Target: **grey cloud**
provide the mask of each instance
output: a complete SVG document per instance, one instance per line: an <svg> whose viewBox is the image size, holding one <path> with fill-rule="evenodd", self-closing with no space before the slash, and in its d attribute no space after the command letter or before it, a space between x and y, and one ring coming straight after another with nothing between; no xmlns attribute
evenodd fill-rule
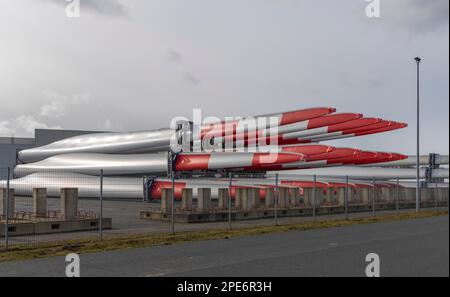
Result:
<svg viewBox="0 0 450 297"><path fill-rule="evenodd" d="M123 125L112 121L110 118L108 118L103 121L103 122L98 125L100 129L102 129L108 131L119 131L123 129Z"/></svg>
<svg viewBox="0 0 450 297"><path fill-rule="evenodd" d="M44 117L58 118L62 117L66 115L67 109L70 109L74 105L85 105L90 103L91 98L89 94L76 94L69 96L57 92L51 91L43 91L41 96L47 103L42 106L39 116Z"/></svg>
<svg viewBox="0 0 450 297"><path fill-rule="evenodd" d="M0 136L16 135L23 136L29 136L33 135L35 129L41 128L46 129L60 129L62 125L48 123L47 121L53 122L57 119L61 121L66 119L68 112L72 110L77 106L85 108L89 104L91 103L91 98L90 94L86 93L75 94L70 96L60 93L52 91L43 91L41 94L41 98L47 102L40 107L40 111L38 114L30 113L24 113L17 116L17 117L4 120L0 117ZM108 120L104 126L110 126L116 129L120 129L122 125L118 125Z"/></svg>
<svg viewBox="0 0 450 297"><path fill-rule="evenodd" d="M182 67L184 66L183 63L183 56L180 52L170 48L169 48L165 50L164 55L164 59L170 62L178 64ZM184 75L184 78L189 84L193 85L197 85L200 83L200 79L195 75L189 71L185 71L183 77Z"/></svg>
<svg viewBox="0 0 450 297"><path fill-rule="evenodd" d="M42 106L41 109L40 116L51 117L59 118L60 117L64 116L66 113L66 109L64 103L59 101L53 101L49 103Z"/></svg>
<svg viewBox="0 0 450 297"><path fill-rule="evenodd" d="M187 72L186 71L185 76L186 81L193 85L198 85L200 82L200 80L195 76L191 73Z"/></svg>
<svg viewBox="0 0 450 297"><path fill-rule="evenodd" d="M61 126L57 125L58 126L50 126L45 123L39 121L32 116L30 115L19 115L15 121L19 127L29 135L33 134L35 129L61 129Z"/></svg>
<svg viewBox="0 0 450 297"><path fill-rule="evenodd" d="M85 10L100 14L105 15L112 17L127 17L128 13L126 8L123 4L116 0L80 0L80 10L82 14L84 9ZM49 0L54 3L63 5L67 5L69 2L65 0Z"/></svg>
<svg viewBox="0 0 450 297"><path fill-rule="evenodd" d="M381 18L385 18L397 25L404 26L416 32L428 32L436 30L449 25L449 0L435 0L431 1L415 0L399 0L391 1L381 0Z"/></svg>
<svg viewBox="0 0 450 297"><path fill-rule="evenodd" d="M125 7L119 2L115 0L81 0L82 4L81 5L96 12L115 17L125 17L127 14Z"/></svg>
<svg viewBox="0 0 450 297"><path fill-rule="evenodd" d="M178 52L172 49L167 49L166 54L167 61L168 60L172 62L176 62L178 63L182 62L182 57L181 53Z"/></svg>
<svg viewBox="0 0 450 297"><path fill-rule="evenodd" d="M410 123L409 128L396 132L331 142L336 145L360 147L366 149L415 153L415 66L412 58L417 54L424 58L423 92L422 151L448 153L448 30L447 3L439 0L381 0L381 19L368 19L364 12L367 2L363 0L339 1L330 0L318 1L221 1L199 0L193 6L190 1L116 0L124 5L134 21L124 24L121 18L109 17L81 0L81 22L64 18L65 0L20 1L3 1L0 14L5 34L0 34L0 56L8 58L1 61L0 76L9 80L0 80L0 98L4 99L0 109L0 135L30 135L23 129L38 125L61 126L67 129L102 129L145 130L168 126L171 118L181 115L191 117L193 107L200 107L204 116L254 115L317 106L334 106L341 112L352 111ZM58 90L66 99L39 97L43 90ZM59 105L53 99L62 101L67 112L59 118L44 116L57 113ZM93 95L90 103L88 96L73 96L82 91ZM35 119L23 118L21 124L16 118L21 115L31 115ZM48 105L40 116L43 104Z"/></svg>
<svg viewBox="0 0 450 297"><path fill-rule="evenodd" d="M12 135L15 134L15 129L11 126L11 122L9 121L0 121L0 135L4 136L8 135Z"/></svg>

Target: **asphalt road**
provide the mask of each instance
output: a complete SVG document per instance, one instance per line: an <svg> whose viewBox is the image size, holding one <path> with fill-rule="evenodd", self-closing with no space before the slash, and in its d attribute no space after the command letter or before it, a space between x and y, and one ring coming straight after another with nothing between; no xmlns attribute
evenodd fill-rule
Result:
<svg viewBox="0 0 450 297"><path fill-rule="evenodd" d="M347 227L273 234L189 243L170 246L163 246L81 255L81 276L87 276L365 276L366 263L365 258L368 253L375 253L379 254L381 276L449 276L449 216L431 218L352 226ZM6 263L0 263L0 276L64 276L66 263L63 257Z"/></svg>

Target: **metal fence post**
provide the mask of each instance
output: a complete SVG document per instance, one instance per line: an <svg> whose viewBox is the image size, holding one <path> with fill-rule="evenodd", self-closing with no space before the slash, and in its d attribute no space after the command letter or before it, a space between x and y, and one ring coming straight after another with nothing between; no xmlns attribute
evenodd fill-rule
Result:
<svg viewBox="0 0 450 297"><path fill-rule="evenodd" d="M171 206L171 217L172 231L172 235L175 235L175 174L172 170L172 189Z"/></svg>
<svg viewBox="0 0 450 297"><path fill-rule="evenodd" d="M396 210L398 216L399 213L399 206L400 190L400 185L399 178L397 178L396 189Z"/></svg>
<svg viewBox="0 0 450 297"><path fill-rule="evenodd" d="M373 179L373 187L372 204L372 216L375 216L375 207L376 191L376 180L374 176Z"/></svg>
<svg viewBox="0 0 450 297"><path fill-rule="evenodd" d="M144 202L146 201L148 196L147 191L147 178L145 175L143 178L142 176L143 188L143 197L142 201Z"/></svg>
<svg viewBox="0 0 450 297"><path fill-rule="evenodd" d="M444 203L447 202L446 205L449 206L449 204L450 200L449 202L450 197L449 193L447 193L448 194L447 195L443 196L448 198L446 200L445 202L445 197L444 199L443 202L444 206L446 204ZM448 186L447 188L447 192L448 192L449 192L450 188Z"/></svg>
<svg viewBox="0 0 450 297"><path fill-rule="evenodd" d="M279 194L279 190L278 183L279 185L278 177L278 173L276 174L275 187L275 225L278 225L278 212Z"/></svg>
<svg viewBox="0 0 450 297"><path fill-rule="evenodd" d="M232 216L231 210L231 206L232 206L231 202L231 198L232 180L232 174L230 171L229 176L229 180L228 201L228 230L231 231L232 227L232 219L231 214ZM236 197L235 198L236 200Z"/></svg>
<svg viewBox="0 0 450 297"><path fill-rule="evenodd" d="M346 186L344 198L345 215L345 219L348 220L348 200L349 192L348 194L349 188L349 179L347 175L346 177Z"/></svg>
<svg viewBox="0 0 450 297"><path fill-rule="evenodd" d="M103 176L104 172L102 168L100 171L100 207L99 226L99 231L100 241L102 241L103 237L103 198Z"/></svg>
<svg viewBox="0 0 450 297"><path fill-rule="evenodd" d="M313 186L312 201L313 213L313 222L316 222L316 193L317 179L317 175L314 175L313 180Z"/></svg>
<svg viewBox="0 0 450 297"><path fill-rule="evenodd" d="M6 207L5 212L4 212L6 216L5 221L5 249L8 250L9 248L9 204L10 196L9 198L10 186L10 167L8 167L7 170L7 178L6 197Z"/></svg>
<svg viewBox="0 0 450 297"><path fill-rule="evenodd" d="M437 211L438 207L438 185L439 184L435 183L435 208Z"/></svg>

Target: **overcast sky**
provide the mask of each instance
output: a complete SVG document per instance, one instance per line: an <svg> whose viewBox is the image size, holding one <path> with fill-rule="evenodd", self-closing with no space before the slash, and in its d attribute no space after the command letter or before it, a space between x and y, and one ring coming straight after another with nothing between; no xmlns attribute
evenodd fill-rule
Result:
<svg viewBox="0 0 450 297"><path fill-rule="evenodd" d="M168 126L173 116L192 116L192 108L201 108L204 116L244 116L318 106L333 106L342 112L352 111L409 123L409 127L400 131L331 142L337 145L409 153L415 152L415 64L413 57L422 56L422 152L449 153L449 0L381 0L380 18L368 18L365 13L367 2L363 0L244 0L81 0L80 18L68 18L65 11L67 2L63 0L0 0L0 136L32 136L34 128L101 129L122 131L155 129Z"/></svg>

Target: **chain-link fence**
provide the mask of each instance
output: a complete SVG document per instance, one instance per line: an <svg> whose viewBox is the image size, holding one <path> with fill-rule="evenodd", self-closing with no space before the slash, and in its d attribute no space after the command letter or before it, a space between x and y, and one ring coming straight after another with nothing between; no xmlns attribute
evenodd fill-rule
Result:
<svg viewBox="0 0 450 297"><path fill-rule="evenodd" d="M278 176L259 180L234 177L211 179L193 179L106 176L100 171L92 175L82 175L62 170L54 171L42 171L23 176L15 176L13 169L0 167L0 248L6 249L16 247L32 248L44 244L54 243L69 246L73 240L100 240L115 237L129 237L151 233L169 233L215 229L229 230L252 226L287 224L308 221L344 219L372 216L382 212L398 213L404 210L416 209L416 188L399 179L389 180L356 180L349 178L333 179L317 176L305 181ZM428 183L420 189L420 208L431 208L448 207L448 183Z"/></svg>

